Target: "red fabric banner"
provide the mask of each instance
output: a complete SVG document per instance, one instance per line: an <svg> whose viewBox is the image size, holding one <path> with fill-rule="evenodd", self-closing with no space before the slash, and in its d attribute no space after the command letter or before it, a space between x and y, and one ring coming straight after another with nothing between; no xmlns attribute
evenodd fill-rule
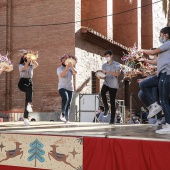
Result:
<svg viewBox="0 0 170 170"><path fill-rule="evenodd" d="M155 141L137 140L133 140L106 138L100 138L84 137L83 144L83 170L166 170L170 169L170 142Z"/></svg>

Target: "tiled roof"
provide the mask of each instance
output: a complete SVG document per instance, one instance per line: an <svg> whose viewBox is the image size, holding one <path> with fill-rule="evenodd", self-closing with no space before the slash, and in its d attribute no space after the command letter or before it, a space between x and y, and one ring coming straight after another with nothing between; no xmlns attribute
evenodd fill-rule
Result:
<svg viewBox="0 0 170 170"><path fill-rule="evenodd" d="M90 28L82 26L81 30L82 34L87 34L90 36L85 36L84 39L87 39L85 40L92 42L90 41L94 41L91 43L94 43L96 44L103 47L104 48L110 49L108 47L115 49L113 50L118 50L120 54L120 50L121 52L121 54L129 49L129 48L124 45L121 44L113 40L112 40L96 31ZM95 39L93 38L97 37L95 38L100 40L98 41L102 41L102 44L98 42L99 43L95 43L96 41L95 41L91 39ZM106 45L107 43L107 47Z"/></svg>

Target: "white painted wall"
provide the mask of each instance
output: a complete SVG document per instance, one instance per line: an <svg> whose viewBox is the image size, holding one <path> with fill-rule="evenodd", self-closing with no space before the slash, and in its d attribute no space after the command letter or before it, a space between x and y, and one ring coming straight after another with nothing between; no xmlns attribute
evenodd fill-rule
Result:
<svg viewBox="0 0 170 170"><path fill-rule="evenodd" d="M137 15L138 23L138 45L137 43L138 49L141 49L141 0L137 0L137 6L138 10L137 8L137 13L138 17Z"/></svg>
<svg viewBox="0 0 170 170"><path fill-rule="evenodd" d="M113 40L113 14L112 16L113 12L113 0L107 0L107 37L112 40Z"/></svg>
<svg viewBox="0 0 170 170"><path fill-rule="evenodd" d="M157 1L159 0L152 0L153 6L152 4L153 22L153 47L155 47L155 48L160 46L161 44L159 43L159 39L158 39L159 37L160 29L166 26L167 26L167 18L165 18L165 15L163 11L162 1L160 2Z"/></svg>

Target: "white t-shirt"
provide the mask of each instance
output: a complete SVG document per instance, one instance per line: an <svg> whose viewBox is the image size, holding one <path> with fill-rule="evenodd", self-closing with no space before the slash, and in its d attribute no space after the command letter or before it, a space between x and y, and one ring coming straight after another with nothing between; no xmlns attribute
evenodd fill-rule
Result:
<svg viewBox="0 0 170 170"><path fill-rule="evenodd" d="M111 74L107 73L105 79L104 84L109 87L112 88L118 89L119 87L118 80L119 79ZM102 65L102 70L103 70L111 72L116 72L120 71L120 63L114 61L110 64L106 63Z"/></svg>
<svg viewBox="0 0 170 170"><path fill-rule="evenodd" d="M159 48L161 49L161 53L158 54L157 65L157 74L166 72L168 76L169 74L170 76L170 41L166 41L166 42L162 44Z"/></svg>
<svg viewBox="0 0 170 170"><path fill-rule="evenodd" d="M21 69L25 66L23 64L19 64L19 66L20 78L32 78L33 76L33 67L34 69L33 65L29 65L27 69L24 71Z"/></svg>
<svg viewBox="0 0 170 170"><path fill-rule="evenodd" d="M105 123L109 123L110 121L110 115L109 113L107 117L104 117L104 112L101 112L98 118L99 121Z"/></svg>
<svg viewBox="0 0 170 170"><path fill-rule="evenodd" d="M58 86L58 90L62 88L63 88L69 91L74 91L73 82L73 74L71 69L69 69L66 75L64 76L66 77L60 77L60 75L65 69L65 67L63 66L59 66L61 67L57 68L57 73L59 80Z"/></svg>

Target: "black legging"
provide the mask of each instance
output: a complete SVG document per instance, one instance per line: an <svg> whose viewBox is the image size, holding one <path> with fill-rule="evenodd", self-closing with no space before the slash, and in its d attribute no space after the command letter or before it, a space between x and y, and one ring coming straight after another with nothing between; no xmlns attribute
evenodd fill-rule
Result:
<svg viewBox="0 0 170 170"><path fill-rule="evenodd" d="M110 122L113 123L114 123L115 115L115 101L117 90L118 89L107 87L109 86L103 85L101 91L101 95L104 106L106 111L109 110L107 99L106 94L108 90L109 92L110 99L111 111L111 117Z"/></svg>
<svg viewBox="0 0 170 170"><path fill-rule="evenodd" d="M20 78L18 85L18 88L22 91L26 93L25 105L24 118L28 118L28 115L29 113L26 108L28 103L31 103L32 102L33 90L33 86L32 79L24 78Z"/></svg>

